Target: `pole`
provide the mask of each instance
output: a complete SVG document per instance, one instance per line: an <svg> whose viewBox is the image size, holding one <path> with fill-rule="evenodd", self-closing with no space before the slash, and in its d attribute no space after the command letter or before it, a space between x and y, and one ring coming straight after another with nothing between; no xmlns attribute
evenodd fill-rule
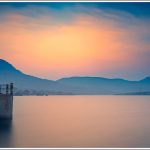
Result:
<svg viewBox="0 0 150 150"><path fill-rule="evenodd" d="M10 83L10 94L13 95L13 83Z"/></svg>
<svg viewBox="0 0 150 150"><path fill-rule="evenodd" d="M7 83L6 85L6 94L8 94L9 89L9 85Z"/></svg>

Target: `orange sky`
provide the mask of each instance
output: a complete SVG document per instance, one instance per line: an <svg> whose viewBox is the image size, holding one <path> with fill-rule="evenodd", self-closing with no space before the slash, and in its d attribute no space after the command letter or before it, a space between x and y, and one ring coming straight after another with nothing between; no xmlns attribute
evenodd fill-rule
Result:
<svg viewBox="0 0 150 150"><path fill-rule="evenodd" d="M4 20L0 24L0 43L1 57L12 63L14 65L19 69L28 74L51 79L56 79L68 76L87 76L85 75L94 76L118 77L131 78L136 74L136 70L142 69L142 66L149 62L144 57L149 51L150 45L140 40L139 35L144 35L149 32L147 24L143 21L136 20L131 14L130 18L135 19L135 25L128 25L128 22L124 24L123 20L110 19L106 17L98 17L94 15L84 14L78 14L74 15L72 20L66 21L56 21L51 15L42 15L37 18L35 18L17 13L9 13L4 15ZM134 67L135 72L132 71ZM29 12L29 9L25 10ZM137 21L139 25L136 25ZM141 26L143 30L140 30ZM137 78L141 76L137 76Z"/></svg>

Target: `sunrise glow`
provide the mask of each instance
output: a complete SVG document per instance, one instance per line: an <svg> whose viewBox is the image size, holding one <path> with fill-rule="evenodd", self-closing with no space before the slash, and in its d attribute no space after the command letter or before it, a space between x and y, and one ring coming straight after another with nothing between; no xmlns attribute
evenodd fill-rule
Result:
<svg viewBox="0 0 150 150"><path fill-rule="evenodd" d="M149 70L147 68L150 63L150 47L148 39L148 35L150 34L149 22L144 18L136 17L131 13L124 10L120 11L113 9L109 10L109 8L105 9L99 8L92 6L89 8L84 4L72 5L68 6L63 5L61 9L55 9L50 5L52 4L41 6L34 4L28 4L23 7L15 6L2 6L7 9L7 13L4 9L0 11L3 12L0 16L0 57L7 60L25 73L49 79L56 79L67 76L94 76L117 77L132 79L139 79L150 74ZM98 4L103 6L103 3Z"/></svg>

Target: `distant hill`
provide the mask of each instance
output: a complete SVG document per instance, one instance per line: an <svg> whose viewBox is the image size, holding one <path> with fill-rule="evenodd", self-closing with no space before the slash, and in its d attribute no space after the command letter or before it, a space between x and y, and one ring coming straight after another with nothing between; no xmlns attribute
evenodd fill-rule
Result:
<svg viewBox="0 0 150 150"><path fill-rule="evenodd" d="M26 91L23 93L31 93L34 95L35 92L38 96L38 93L55 94L90 94L88 95L95 94L111 94L130 93L134 93L145 92L150 91L150 77L146 77L145 79L138 81L130 81L122 79L112 79L97 77L77 77L63 78L56 81L44 79L28 75L18 70L13 66L11 64L4 60L0 59L0 84L13 82L17 90L17 92L21 93L21 91Z"/></svg>
<svg viewBox="0 0 150 150"><path fill-rule="evenodd" d="M0 84L3 84L13 82L15 86L18 90L35 90L42 91L40 90L55 92L61 91L64 87L65 90L63 90L64 92L70 89L68 88L71 88L51 80L43 79L28 75L27 75L22 72L18 70L13 66L9 63L4 60L0 59Z"/></svg>
<svg viewBox="0 0 150 150"><path fill-rule="evenodd" d="M119 95L150 95L150 91L146 92L134 92L124 93L116 94Z"/></svg>
<svg viewBox="0 0 150 150"><path fill-rule="evenodd" d="M150 77L148 77L142 80L138 81L130 81L122 79L110 79L98 77L73 77L69 78L64 78L57 81L60 83L64 83L62 84L70 85L78 87L83 87L81 88L87 89L87 91L97 94L113 94L124 93L133 92L146 91L150 91Z"/></svg>

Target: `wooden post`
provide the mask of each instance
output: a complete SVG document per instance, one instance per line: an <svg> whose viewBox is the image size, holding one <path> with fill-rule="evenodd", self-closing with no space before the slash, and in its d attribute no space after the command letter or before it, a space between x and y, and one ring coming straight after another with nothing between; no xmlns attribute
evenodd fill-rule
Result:
<svg viewBox="0 0 150 150"><path fill-rule="evenodd" d="M2 94L2 88L0 84L0 94Z"/></svg>
<svg viewBox="0 0 150 150"><path fill-rule="evenodd" d="M10 93L9 92L9 86L10 85L6 84L6 94Z"/></svg>
<svg viewBox="0 0 150 150"><path fill-rule="evenodd" d="M11 83L10 86L10 94L13 95L13 83Z"/></svg>

